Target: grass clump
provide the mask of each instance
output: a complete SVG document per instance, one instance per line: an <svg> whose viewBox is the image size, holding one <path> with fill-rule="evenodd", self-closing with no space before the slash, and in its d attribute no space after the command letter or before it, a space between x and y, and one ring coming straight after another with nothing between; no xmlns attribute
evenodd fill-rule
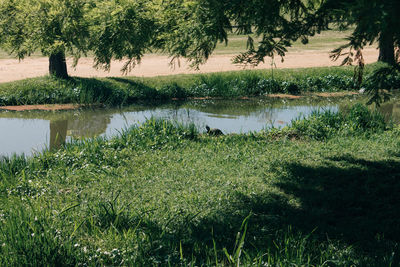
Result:
<svg viewBox="0 0 400 267"><path fill-rule="evenodd" d="M73 237L62 234L63 229L60 223L56 228L53 218L58 216L55 216L47 209L43 211L37 210L32 206L28 207L16 203L16 206L10 207L10 210L5 214L3 219L7 220L7 224L2 224L2 238L3 246L1 250L3 255L0 259L1 266L43 266L47 265L58 266L72 266L78 263L79 248L75 245Z"/></svg>
<svg viewBox="0 0 400 267"><path fill-rule="evenodd" d="M290 140L285 136L272 138L273 131L212 137L198 132L193 125L185 126L159 120L152 120L124 131L119 137L76 141L57 151L48 151L28 159L12 158L3 159L0 168L0 265L23 265L29 261L38 265L76 265L177 266L181 265L204 266L398 266L400 257L399 244L400 240L399 199L400 147L398 127L384 126L377 122L362 124L372 115L357 105L347 113L320 115L313 119L314 124L336 123L338 130L322 139L314 137L307 132L311 126L302 132L306 138ZM352 123L354 130L342 134L343 125Z"/></svg>
<svg viewBox="0 0 400 267"><path fill-rule="evenodd" d="M372 111L362 104L356 104L347 111L341 112L334 112L329 110L325 111L318 110L313 112L308 118L299 118L291 122L290 126L282 130L288 132L294 136L307 137L319 140L324 140L332 137L336 135L350 136L351 135L371 135L371 134L385 131L392 126L386 123L383 115L377 111Z"/></svg>

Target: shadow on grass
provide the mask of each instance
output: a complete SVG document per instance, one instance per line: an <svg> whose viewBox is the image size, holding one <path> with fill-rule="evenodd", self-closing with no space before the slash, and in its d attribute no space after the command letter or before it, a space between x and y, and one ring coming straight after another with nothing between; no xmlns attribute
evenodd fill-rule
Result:
<svg viewBox="0 0 400 267"><path fill-rule="evenodd" d="M366 160L350 156L330 157L317 166L298 163L285 165L283 174L274 185L278 191L249 194L237 193L233 201L228 201L218 209L214 210L208 215L198 219L197 214L181 211L175 214L170 214L171 218L165 226L145 216L123 217L121 212L117 225L114 217L108 219L110 212L101 205L94 214L107 219L99 222L100 226L105 229L113 227L119 230L136 229L136 227L148 237L149 242L140 243L143 258L161 260L174 255L170 260L174 263L179 263L179 254L175 253L181 249L184 255L195 255L199 262L213 254L213 242L221 249L234 250L236 237L244 218L251 214L245 241L246 251L255 254L268 252L276 248L280 241L296 252L299 239L284 239L289 228L293 236L297 236L311 244L308 253L316 260L324 255L327 242L333 241L335 245L340 244L338 251L330 250L332 258L341 252L340 248L353 247L357 258L352 260L360 260L360 266L386 266L389 261L394 267L400 264L399 244L400 240L400 161L393 155L392 160ZM310 238L306 237L312 232ZM291 245L287 242L295 242Z"/></svg>
<svg viewBox="0 0 400 267"><path fill-rule="evenodd" d="M94 78L90 78L72 77L70 80L74 87L80 89L78 102L83 103L95 103L116 104L124 100L123 94L118 94L117 89L115 85L108 81Z"/></svg>
<svg viewBox="0 0 400 267"><path fill-rule="evenodd" d="M291 227L294 232L306 236L314 231L312 235L313 240L319 242L334 240L346 246L353 246L357 251L371 259L377 258L377 265L386 256L394 252L393 267L400 263L399 247L400 233L400 161L391 160L387 161L374 161L359 159L349 156L328 158L325 165L317 167L307 166L300 164L290 164L285 167L287 175L281 177L274 185L285 194L271 193L248 195L238 193L236 201L229 203L224 211L220 211L212 218L206 218L189 229L192 238L201 243L210 245L213 239L221 246L231 247L235 241L235 235L239 229L243 219L252 212L246 239L247 246L266 249L270 246L274 246L271 239L277 238L277 233L285 232ZM295 198L300 203L300 207L291 205L287 195Z"/></svg>
<svg viewBox="0 0 400 267"><path fill-rule="evenodd" d="M366 241L374 240L379 236L398 242L400 241L400 193L400 161L370 161L347 156L330 158L326 166L315 168L298 164L290 165L286 167L290 174L290 178L284 177L276 185L287 194L294 195L302 204L302 211L294 221L300 228L304 228L308 225L312 227L318 227L320 232L327 233L330 237L342 240L350 244L357 243L364 246ZM347 167L341 169L338 165Z"/></svg>
<svg viewBox="0 0 400 267"><path fill-rule="evenodd" d="M154 88L146 85L140 82L134 81L129 79L116 77L110 77L112 78L107 78L109 79L119 83L123 84L123 87L127 89L129 96L129 100L128 98L129 103L139 100L151 102L154 101L159 101L161 98L160 93Z"/></svg>
<svg viewBox="0 0 400 267"><path fill-rule="evenodd" d="M102 103L108 105L124 105L134 103L138 101L153 102L162 100L158 91L154 88L147 86L142 83L123 78L108 78L104 79L90 78L72 77L70 80L74 87L80 88L79 102L84 103Z"/></svg>

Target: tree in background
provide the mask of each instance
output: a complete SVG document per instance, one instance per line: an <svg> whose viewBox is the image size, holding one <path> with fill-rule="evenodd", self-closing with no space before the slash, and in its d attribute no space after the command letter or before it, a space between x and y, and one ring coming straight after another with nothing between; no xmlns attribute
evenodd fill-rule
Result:
<svg viewBox="0 0 400 267"><path fill-rule="evenodd" d="M283 57L286 51L286 47L299 38L307 43L307 36L312 35L316 29L308 26L306 18L314 13L316 6L315 0L286 0L282 1L274 0L198 0L194 1L184 0L165 0L159 2L159 21L165 28L158 37L159 45L173 57L184 57L191 61L193 66L204 63L214 50L218 42L228 42L228 33L248 34L248 50L234 59L236 63L256 65L264 60L266 56L278 55ZM251 36L252 32L257 36L258 42Z"/></svg>
<svg viewBox="0 0 400 267"><path fill-rule="evenodd" d="M386 63L374 72L372 76L368 79L368 84L373 86L367 86L367 92L371 97L368 103L376 103L378 106L382 102L389 99L387 92L380 89L391 89L399 86L391 82L400 72L399 58L400 44L400 18L398 14L400 10L400 1L396 0L326 0L320 7L316 16L320 29L326 29L330 23L334 22L342 28L354 27L352 34L348 38L348 43L338 48L333 51L332 58L336 59L343 55L346 56L341 64L351 64L354 60L357 64L355 70L356 84L360 85L363 78L363 70L364 64L362 54L362 49L367 45L377 44L379 51L378 61Z"/></svg>
<svg viewBox="0 0 400 267"><path fill-rule="evenodd" d="M151 18L151 12L147 11L145 3L150 3L149 1L131 0L105 0L101 1L85 0L0 0L0 46L10 53L15 55L21 60L39 50L45 56L49 57L49 73L59 78L68 78L66 55L74 59L74 67L78 62L79 58L86 55L91 50L94 54L94 65L108 70L112 59L127 60L124 70L128 70L139 62L144 52L150 47L154 32L154 24Z"/></svg>
<svg viewBox="0 0 400 267"><path fill-rule="evenodd" d="M350 37L348 38L349 42L335 51L339 53L341 49L347 48L354 49L361 49L367 45L378 44L379 52L378 60L393 65L398 61L395 52L400 48L400 28L397 26L400 25L400 17L397 15L400 10L400 1L396 0L326 0L320 7L317 16L320 22L322 21L320 29L327 29L329 24L334 22L342 28L355 27Z"/></svg>
<svg viewBox="0 0 400 267"><path fill-rule="evenodd" d="M358 56L353 52L377 42L380 50L379 60L392 64L396 62L394 50L399 48L400 33L400 18L397 14L400 10L400 1L396 0L257 0L177 0L160 1L160 6L162 10L160 17L168 27L161 38L165 48L173 55L186 57L195 63L202 63L212 52L218 42L227 42L228 33L249 34L247 51L235 58L235 62L256 65L264 60L267 56L272 57L276 55L283 57L287 51L286 48L299 39L306 45L309 37L335 26L341 29L354 29L347 44L337 49L334 53L339 55L347 48L354 50L349 55ZM347 63L352 62L349 58ZM254 34L258 38L253 38Z"/></svg>
<svg viewBox="0 0 400 267"><path fill-rule="evenodd" d="M66 52L73 57L75 65L79 58L88 51L88 38L89 34L88 29L89 24L84 17L88 4L86 0L2 0L0 3L0 46L10 53L16 55L20 60L38 51L49 58L49 73L60 78L67 78L68 76L65 58Z"/></svg>

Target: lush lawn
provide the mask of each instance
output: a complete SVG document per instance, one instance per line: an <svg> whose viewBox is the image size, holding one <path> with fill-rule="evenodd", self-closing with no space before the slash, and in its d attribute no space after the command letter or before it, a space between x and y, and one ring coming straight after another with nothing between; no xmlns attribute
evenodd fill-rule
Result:
<svg viewBox="0 0 400 267"><path fill-rule="evenodd" d="M142 126L133 128L116 138L76 142L59 151L49 152L27 160L20 158L4 159L0 166L0 265L75 265L81 263L89 265L196 265L209 265L304 266L399 266L400 218L400 129L384 123L381 117L358 105L346 114L316 113L309 119L295 122L291 128L258 133L212 137L198 134L194 126L177 126L167 122L151 120Z"/></svg>

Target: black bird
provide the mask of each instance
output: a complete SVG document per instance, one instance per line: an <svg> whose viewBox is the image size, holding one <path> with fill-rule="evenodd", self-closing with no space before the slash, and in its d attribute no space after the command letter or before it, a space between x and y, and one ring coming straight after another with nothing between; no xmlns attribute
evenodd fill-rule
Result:
<svg viewBox="0 0 400 267"><path fill-rule="evenodd" d="M215 136L224 135L223 133L220 129L212 128L210 128L207 124L206 126L207 134Z"/></svg>

